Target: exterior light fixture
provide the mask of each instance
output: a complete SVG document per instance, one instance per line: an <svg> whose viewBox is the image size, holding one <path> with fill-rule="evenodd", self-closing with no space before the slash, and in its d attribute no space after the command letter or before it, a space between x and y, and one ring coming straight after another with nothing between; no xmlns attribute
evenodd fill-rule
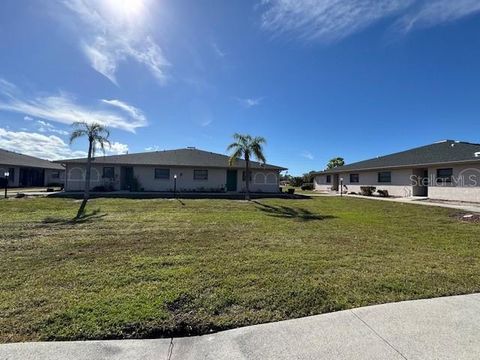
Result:
<svg viewBox="0 0 480 360"><path fill-rule="evenodd" d="M174 174L174 197L176 197L176 193L177 181L177 174Z"/></svg>
<svg viewBox="0 0 480 360"><path fill-rule="evenodd" d="M6 200L7 197L7 195L8 183L10 174L9 171L5 171L4 173L5 181L5 192L4 196Z"/></svg>

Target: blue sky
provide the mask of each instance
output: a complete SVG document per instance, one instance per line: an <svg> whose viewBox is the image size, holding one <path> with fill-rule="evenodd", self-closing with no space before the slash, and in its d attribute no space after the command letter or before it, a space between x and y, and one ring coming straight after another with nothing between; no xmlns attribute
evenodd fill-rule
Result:
<svg viewBox="0 0 480 360"><path fill-rule="evenodd" d="M445 139L480 142L480 2L476 0L262 0L97 0L29 1L3 0L0 5L0 147L50 159L84 155L86 144L81 142L68 146L68 134L71 122L81 120L103 122L111 128L113 146L109 153L139 152L154 149L170 149L191 146L224 154L234 131L267 137L267 162L288 167L291 174L323 169L328 159L339 155L351 162Z"/></svg>

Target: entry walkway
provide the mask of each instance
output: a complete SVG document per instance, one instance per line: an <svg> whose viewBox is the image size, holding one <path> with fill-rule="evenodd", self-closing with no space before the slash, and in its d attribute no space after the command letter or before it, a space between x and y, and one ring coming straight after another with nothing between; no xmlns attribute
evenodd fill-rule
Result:
<svg viewBox="0 0 480 360"><path fill-rule="evenodd" d="M0 359L5 360L139 360L194 360L198 359L211 360L227 359L232 360L256 359L260 360L325 359L387 360L392 359L426 360L433 359L480 359L480 294L467 295L385 304L273 323L246 327L198 337L149 340L134 340L40 343L24 343L0 345Z"/></svg>

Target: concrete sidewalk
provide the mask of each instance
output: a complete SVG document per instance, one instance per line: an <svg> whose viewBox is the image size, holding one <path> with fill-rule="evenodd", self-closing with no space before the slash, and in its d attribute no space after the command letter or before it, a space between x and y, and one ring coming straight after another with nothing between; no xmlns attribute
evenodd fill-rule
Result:
<svg viewBox="0 0 480 360"><path fill-rule="evenodd" d="M440 207L454 209L466 212L476 213L480 213L480 204L474 203L470 203L451 201L435 201L427 198L415 197L398 198L390 197L369 196L355 195L346 194L342 197L349 198L365 199L368 200L382 201L420 205L434 207ZM333 196L340 197L340 194L329 194L319 193L317 194L309 194L308 196L314 197L318 197Z"/></svg>
<svg viewBox="0 0 480 360"><path fill-rule="evenodd" d="M177 360L204 359L257 359L261 360L324 359L454 359L480 359L480 294L469 295L403 302L373 306L280 322L246 327L198 337L150 340L132 340L10 344L0 345L0 359L5 360L134 360L173 359Z"/></svg>

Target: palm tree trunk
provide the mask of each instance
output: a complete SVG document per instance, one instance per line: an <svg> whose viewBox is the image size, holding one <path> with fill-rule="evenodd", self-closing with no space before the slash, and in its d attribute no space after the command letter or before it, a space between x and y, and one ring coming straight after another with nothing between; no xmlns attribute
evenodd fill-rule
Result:
<svg viewBox="0 0 480 360"><path fill-rule="evenodd" d="M85 184L84 197L79 209L77 213L76 219L78 219L84 215L85 209L86 206L89 199L90 188L91 166L91 162L93 146L93 140L89 139L89 146L87 162L86 167L86 173Z"/></svg>
<svg viewBox="0 0 480 360"><path fill-rule="evenodd" d="M246 162L246 179L245 177L246 185L246 190L245 199L249 201L250 201L250 193L249 189L250 181L250 166L248 157L247 156L245 160Z"/></svg>

